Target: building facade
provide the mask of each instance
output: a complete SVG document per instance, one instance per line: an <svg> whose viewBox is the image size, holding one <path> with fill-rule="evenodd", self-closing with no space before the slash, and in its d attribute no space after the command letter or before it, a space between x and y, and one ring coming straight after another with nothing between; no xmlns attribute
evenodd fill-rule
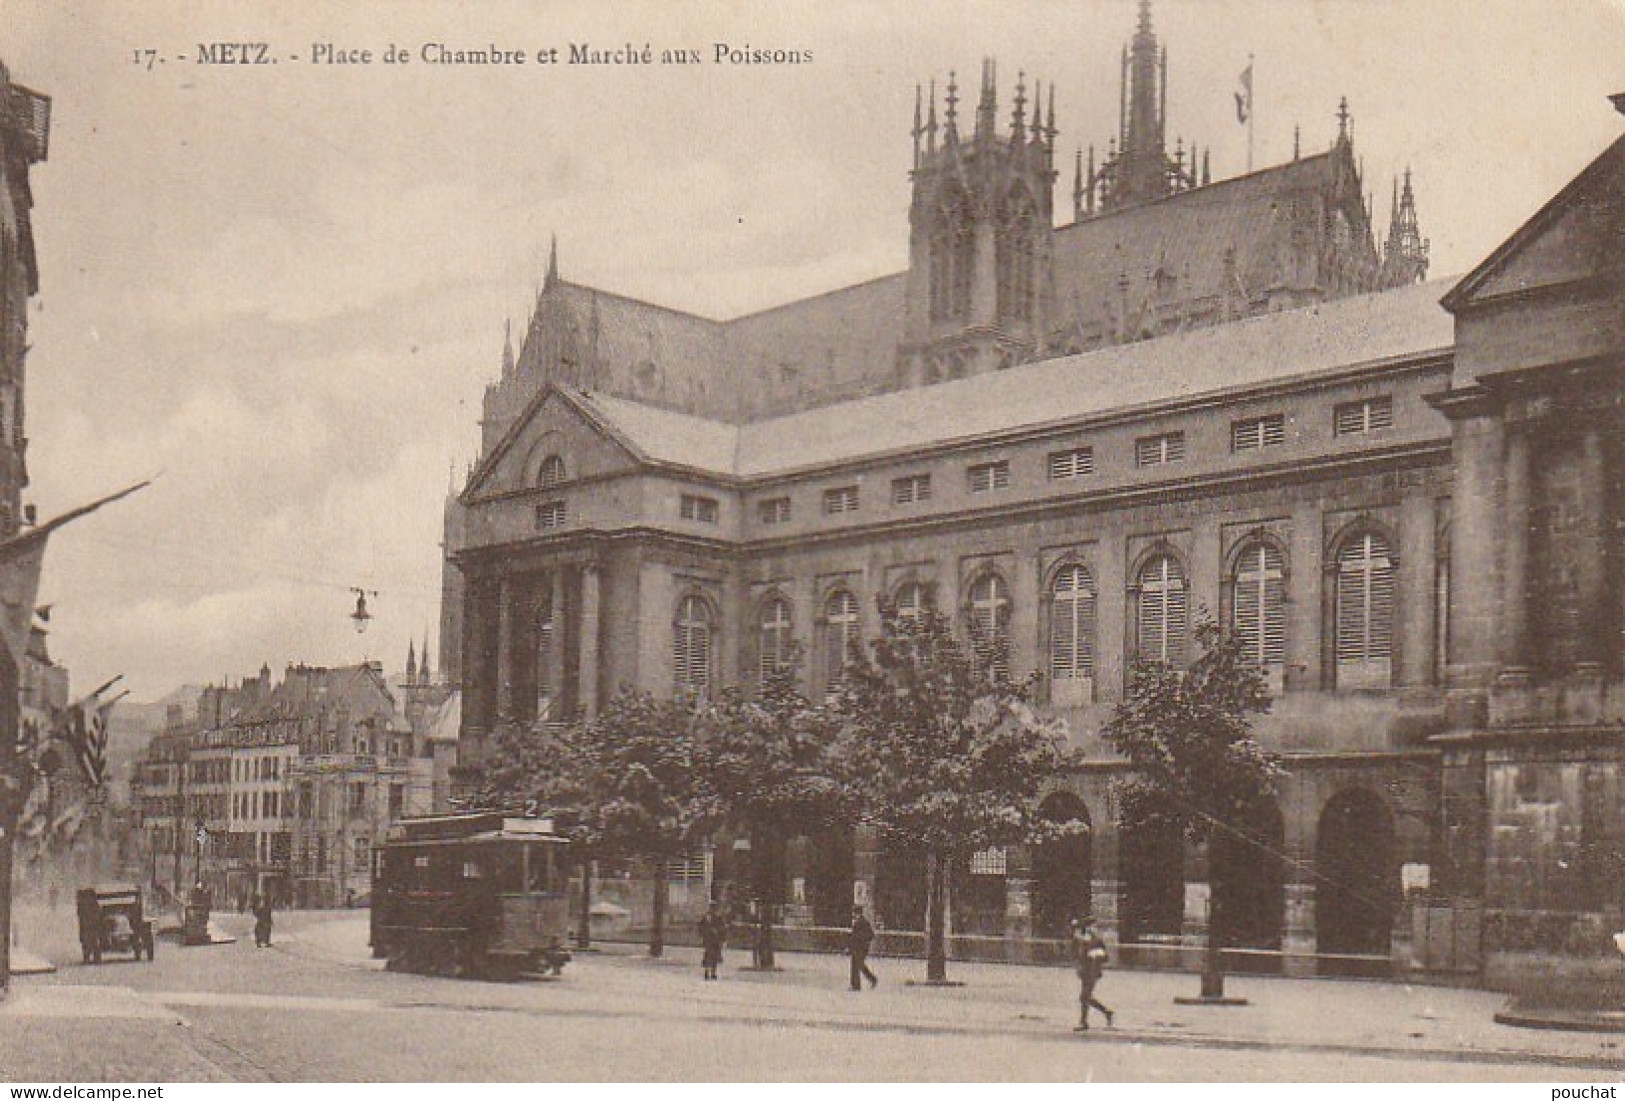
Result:
<svg viewBox="0 0 1625 1101"><path fill-rule="evenodd" d="M1086 762L1043 800L1042 813L1089 822L1089 836L1061 845L970 854L955 878L952 924L964 950L1026 951L1062 934L1068 916L1091 912L1140 958L1174 957L1207 926L1269 967L1387 971L1396 964L1498 976L1539 957L1605 967L1622 915L1621 594L1609 565L1620 552L1621 268L1621 142L1464 282L1422 283L1428 259L1408 175L1377 241L1344 108L1329 151L1225 181L1164 144L1160 54L1146 5L1124 61L1123 130L1102 166L1076 164L1073 223L1053 229L1055 124L1018 85L1009 131L998 126L995 73L986 66L975 116L961 126L956 89L917 110L908 272L723 324L566 283L553 262L524 341L486 396L485 451L447 510L447 577L441 648L462 689L459 763L478 764L499 728L589 714L620 684L667 694L749 684L799 651L809 695L838 683L849 643L878 632L877 597L939 604L962 624L1005 633L1016 672L1030 672ZM1112 781L1126 767L1099 740L1136 654L1182 663L1202 614L1238 634L1266 674L1275 702L1258 735L1288 763L1281 789L1200 852L1175 837L1120 831ZM797 921L839 925L854 898L872 903L885 929L918 930L925 907L923 870L857 835L799 841L785 869Z"/></svg>
<svg viewBox="0 0 1625 1101"><path fill-rule="evenodd" d="M371 847L395 820L431 810L433 768L427 728L446 692L429 683L426 667L391 687L376 663L336 668L289 665L281 682L274 684L268 667L236 687L205 689L195 718L173 713L168 729L150 743L136 786L152 883L172 891L201 881L220 903L239 903L260 889L286 904L320 907L344 905L365 898L371 890Z"/></svg>

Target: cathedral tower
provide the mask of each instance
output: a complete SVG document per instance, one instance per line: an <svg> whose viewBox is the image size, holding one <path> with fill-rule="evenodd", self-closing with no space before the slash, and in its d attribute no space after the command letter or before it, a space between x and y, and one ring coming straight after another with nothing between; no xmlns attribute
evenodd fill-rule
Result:
<svg viewBox="0 0 1625 1101"><path fill-rule="evenodd" d="M1055 119L1052 87L1045 118L1041 85L1035 83L1030 113L1024 74L1018 79L1008 130L1000 133L995 64L984 60L979 98L969 135L960 133L958 84L950 73L943 122L939 127L934 83L924 116L918 89L913 132L914 157L905 333L899 348L899 368L905 384L922 384L1006 367L1043 355L1043 338L1053 313L1052 249Z"/></svg>
<svg viewBox="0 0 1625 1101"><path fill-rule="evenodd" d="M1187 163L1182 139L1176 157L1167 153L1167 48L1160 45L1152 27L1151 0L1140 0L1138 26L1130 45L1124 47L1121 59L1119 129L1104 163L1096 171L1092 147L1086 184L1081 171L1074 195L1075 217L1080 218L1152 202L1197 185L1201 182L1196 145L1192 145Z"/></svg>

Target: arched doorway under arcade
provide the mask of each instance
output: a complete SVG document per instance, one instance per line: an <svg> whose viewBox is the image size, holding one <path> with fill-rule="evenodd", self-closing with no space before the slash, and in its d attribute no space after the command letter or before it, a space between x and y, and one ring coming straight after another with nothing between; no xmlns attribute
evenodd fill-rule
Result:
<svg viewBox="0 0 1625 1101"><path fill-rule="evenodd" d="M1184 869L1184 837L1177 817L1153 812L1142 816L1131 815L1126 807L1119 825L1120 847L1120 873L1119 937L1122 942L1133 943L1153 939L1176 939L1182 934L1185 898Z"/></svg>
<svg viewBox="0 0 1625 1101"><path fill-rule="evenodd" d="M1391 933L1400 898L1400 878L1393 815L1383 800L1366 788L1348 788L1330 798L1323 809L1318 822L1314 876L1314 912L1318 953L1325 955L1390 955Z"/></svg>
<svg viewBox="0 0 1625 1101"><path fill-rule="evenodd" d="M1219 944L1227 948L1252 949L1278 952L1282 947L1285 916L1285 885L1287 880L1284 849L1284 819L1275 800L1266 796L1247 803L1225 821L1215 824L1208 842L1208 870L1211 903L1210 920ZM1243 952L1232 957L1231 966L1245 970L1279 970L1279 956L1251 956Z"/></svg>
<svg viewBox="0 0 1625 1101"><path fill-rule="evenodd" d="M1034 845L1031 853L1033 922L1033 934L1040 937L1065 937L1068 933L1068 923L1073 917L1092 916L1093 844L1091 819L1084 801L1071 791L1057 791L1046 797L1039 806L1038 817L1045 823L1063 824L1076 821L1085 827L1083 831Z"/></svg>

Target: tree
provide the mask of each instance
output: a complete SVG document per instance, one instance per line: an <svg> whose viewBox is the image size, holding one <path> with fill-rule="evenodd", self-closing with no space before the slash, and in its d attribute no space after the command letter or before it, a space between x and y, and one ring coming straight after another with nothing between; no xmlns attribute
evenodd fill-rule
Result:
<svg viewBox="0 0 1625 1101"><path fill-rule="evenodd" d="M650 956L662 956L668 887L666 865L672 859L687 856L699 833L702 810L694 737L694 711L686 701L658 700L648 692L623 688L583 730L585 750L601 768L603 800L600 808L602 837L608 850L646 858L654 868L653 913L649 948Z"/></svg>
<svg viewBox="0 0 1625 1101"><path fill-rule="evenodd" d="M1104 740L1132 763L1134 775L1120 782L1118 792L1125 829L1153 827L1158 821L1175 823L1192 843L1207 844L1218 829L1249 842L1244 826L1249 808L1272 791L1281 771L1277 756L1263 749L1253 737L1251 717L1268 712L1270 700L1260 666L1248 660L1236 635L1224 633L1209 617L1201 616L1193 633L1201 655L1186 669L1137 657L1132 666L1128 691L1103 732ZM1210 921L1206 940L1201 995L1204 1000L1223 999L1222 948Z"/></svg>
<svg viewBox="0 0 1625 1101"><path fill-rule="evenodd" d="M879 602L883 630L866 648L855 647L845 674L838 705L846 721L845 753L862 799L864 817L886 842L927 855L927 982L946 982L947 965L945 918L950 871L963 856L986 847L1029 840L1042 828L1036 820L1035 801L1043 782L1059 773L1064 763L1063 730L1056 722L1039 720L1028 706L1033 680L1013 681L1008 673L1003 631L974 632L969 648L955 636L950 621L928 596L921 607L906 614L884 597Z"/></svg>
<svg viewBox="0 0 1625 1101"><path fill-rule="evenodd" d="M771 929L780 891L775 857L786 840L788 823L798 823L804 833L842 820L852 810L852 798L843 778L838 743L839 723L828 710L813 706L797 689L794 670L787 668L767 676L755 697L733 687L698 714L696 748L703 788L701 817L708 828L725 827L748 834L753 859L758 925L755 965L766 970L775 967Z"/></svg>

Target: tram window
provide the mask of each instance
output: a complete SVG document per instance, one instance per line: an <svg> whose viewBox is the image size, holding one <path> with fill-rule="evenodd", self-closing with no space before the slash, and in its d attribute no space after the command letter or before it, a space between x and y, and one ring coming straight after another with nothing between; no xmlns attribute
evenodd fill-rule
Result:
<svg viewBox="0 0 1625 1101"><path fill-rule="evenodd" d="M483 877L483 871L478 861L464 861L462 865L462 878L467 879L479 879Z"/></svg>
<svg viewBox="0 0 1625 1101"><path fill-rule="evenodd" d="M501 893L517 893L524 890L523 878L523 854L519 845L509 845L501 848L493 853L497 888Z"/></svg>

